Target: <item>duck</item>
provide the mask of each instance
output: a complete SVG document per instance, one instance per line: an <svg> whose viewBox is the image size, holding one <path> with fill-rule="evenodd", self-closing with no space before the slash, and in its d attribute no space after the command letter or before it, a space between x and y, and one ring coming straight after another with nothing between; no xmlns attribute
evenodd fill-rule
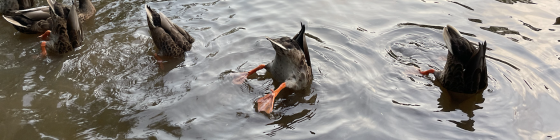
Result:
<svg viewBox="0 0 560 140"><path fill-rule="evenodd" d="M311 63L305 36L305 25L301 22L301 28L298 34L296 34L293 38L285 37L278 38L276 39L266 38L272 45L276 53L273 61L267 64L261 64L251 71L243 73L238 77L234 79L233 83L242 83L246 78L248 76L263 68L270 72L273 80L281 83L279 87L270 94L265 95L257 100L257 108L259 112L264 112L268 114L272 113L274 101L277 95L285 88L296 90L301 90L307 87L311 84L313 77Z"/></svg>
<svg viewBox="0 0 560 140"><path fill-rule="evenodd" d="M448 25L443 28L443 37L448 51L446 64L445 65L443 71L431 69L424 71L419 70L422 75L428 75L432 72L436 78L454 99L459 100L463 100L473 96L477 93L481 93L488 85L488 78L486 61L485 57L487 46L486 41L482 42L478 42L478 50L475 46L475 44L462 37L459 31L451 25Z"/></svg>
<svg viewBox="0 0 560 140"><path fill-rule="evenodd" d="M159 13L153 10L150 6L146 4L145 9L147 16L148 26L154 43L160 53L164 56L176 57L180 57L184 56L186 51L190 51L195 40L190 34L169 20L163 13ZM160 63L163 61L157 55L157 53L153 53Z"/></svg>
<svg viewBox="0 0 560 140"><path fill-rule="evenodd" d="M14 28L20 32L24 33L29 34L43 33L50 29L50 17L49 6L43 6L41 7L32 8L21 10L16 10L12 11L7 14L3 15L3 18L14 26Z"/></svg>
<svg viewBox="0 0 560 140"><path fill-rule="evenodd" d="M35 1L33 0L4 0L0 1L0 13L5 14L9 12L14 10L18 10L27 9L32 7L35 5Z"/></svg>
<svg viewBox="0 0 560 140"><path fill-rule="evenodd" d="M43 33L51 29L50 22L50 17L49 6L43 6L41 7L31 8L27 9L10 11L3 16L5 20L12 24L16 30L23 33L30 34ZM97 12L90 0L78 0L78 8L77 10L80 23L82 23L86 20L91 18ZM69 10L71 6L63 5L63 9Z"/></svg>
<svg viewBox="0 0 560 140"><path fill-rule="evenodd" d="M68 8L60 3L56 3L51 0L47 0L50 8L51 22L51 30L47 30L44 34L39 37L45 41L41 41L42 56L46 56L47 52L53 52L59 54L63 54L72 51L76 48L80 46L83 39L82 27L76 6L73 4Z"/></svg>

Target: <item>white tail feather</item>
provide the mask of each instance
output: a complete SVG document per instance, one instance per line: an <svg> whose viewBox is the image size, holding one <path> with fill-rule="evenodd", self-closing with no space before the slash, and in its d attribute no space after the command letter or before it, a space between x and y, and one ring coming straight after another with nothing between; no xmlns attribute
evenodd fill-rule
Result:
<svg viewBox="0 0 560 140"><path fill-rule="evenodd" d="M287 48L286 48L282 45L278 43L267 37L267 41L268 40L274 44L285 50L287 50Z"/></svg>
<svg viewBox="0 0 560 140"><path fill-rule="evenodd" d="M153 20L152 14L150 8L149 10L147 3L145 6L146 13L148 17L148 21L152 24L150 25L154 25Z"/></svg>
<svg viewBox="0 0 560 140"><path fill-rule="evenodd" d="M7 17L3 15L3 18L10 23L16 26L27 28L27 27L22 25L18 22L12 18L8 16L9 17Z"/></svg>

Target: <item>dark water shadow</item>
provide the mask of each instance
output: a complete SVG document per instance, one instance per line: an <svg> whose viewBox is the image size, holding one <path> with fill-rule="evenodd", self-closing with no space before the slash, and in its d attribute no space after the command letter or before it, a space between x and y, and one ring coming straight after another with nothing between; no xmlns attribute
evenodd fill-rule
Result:
<svg viewBox="0 0 560 140"><path fill-rule="evenodd" d="M475 93L475 95L470 97L471 98L459 99L454 99L446 89L442 87L441 83L436 80L434 84L440 88L442 92L437 100L438 102L438 108L441 108L441 110L436 112L452 112L457 110L461 110L463 113L467 114L468 118L467 120L447 120L452 123L456 124L456 127L469 131L475 131L474 124L475 121L472 118L475 116L474 111L476 110L483 109L483 107L477 105L483 103L485 99L483 97L482 93L484 90L478 91L480 92Z"/></svg>
<svg viewBox="0 0 560 140"><path fill-rule="evenodd" d="M261 113L267 115L271 119L280 118L266 125L275 125L279 126L265 133L270 137L275 136L277 132L287 129L295 129L294 124L303 122L311 119L315 114L316 109L304 109L296 113L286 114L287 112L291 111L296 108L300 104L305 104L314 105L317 101L317 94L312 94L313 90L308 85L307 88L303 90L284 89L280 92L276 98L274 105L273 113L269 114ZM276 89L281 83L273 81L273 84ZM256 101L253 106L256 113L258 105Z"/></svg>

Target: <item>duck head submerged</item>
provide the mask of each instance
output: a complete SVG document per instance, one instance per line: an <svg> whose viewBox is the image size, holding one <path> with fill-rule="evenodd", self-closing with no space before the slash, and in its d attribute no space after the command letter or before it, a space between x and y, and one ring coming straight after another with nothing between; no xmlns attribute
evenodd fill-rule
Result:
<svg viewBox="0 0 560 140"><path fill-rule="evenodd" d="M301 23L301 28L298 34L297 34L292 38L287 37L283 37L276 39L268 38L267 36L267 40L271 42L272 46L275 50L276 54L275 61L279 61L278 59L282 60L282 59L286 58L299 62L303 59L305 59L307 65L311 67L310 56L309 58L308 47L305 38L305 26ZM302 51L304 55L301 55ZM303 56L304 58L300 57Z"/></svg>
<svg viewBox="0 0 560 140"><path fill-rule="evenodd" d="M487 72L485 59L486 47L486 42L478 44L478 49L469 41L461 36L459 31L455 28L449 25L443 29L443 37L449 52L448 53L447 61L444 69L441 73L436 75L440 80L445 88L452 92L464 93L471 94L487 87Z"/></svg>
<svg viewBox="0 0 560 140"><path fill-rule="evenodd" d="M443 37L448 49L447 61L444 67L443 71L436 71L432 69L425 71L421 71L421 74L426 75L433 72L436 78L449 93L456 99L462 100L460 98L469 96L480 92L487 87L487 72L485 56L486 50L486 42L478 44L478 50L474 44L469 41L465 38L461 36L460 32L455 28L449 25L443 28ZM470 95L468 96L462 96L464 95Z"/></svg>

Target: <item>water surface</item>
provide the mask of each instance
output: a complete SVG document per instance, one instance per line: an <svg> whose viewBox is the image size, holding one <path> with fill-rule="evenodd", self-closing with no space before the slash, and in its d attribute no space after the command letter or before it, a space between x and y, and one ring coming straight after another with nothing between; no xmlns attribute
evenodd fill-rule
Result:
<svg viewBox="0 0 560 140"><path fill-rule="evenodd" d="M560 135L560 50L559 25L554 25L558 16L560 0L472 0L344 1L334 0L312 1L251 1L195 0L191 1L93 0L98 14L84 23L85 44L73 52L63 55L51 55L46 58L37 57L40 53L38 36L19 33L4 20L0 21L0 88L0 139L130 139L134 138L185 139L558 139ZM279 85L263 70L252 76L242 85L231 84L231 74L248 70L271 61L275 52L265 37L292 36L299 31L299 22L306 24L307 40L313 68L314 81L309 88L300 91L286 90L281 92L271 115L256 112L256 100ZM417 69L443 69L447 53L442 36L442 28L448 24L453 25L471 42L488 42L487 60L489 80L488 88L480 95L463 102L452 101L446 91L434 83L434 76L419 76ZM149 34L144 8L145 3L165 14L175 23L190 33L196 40L191 51L182 59L167 59L162 70L152 55L156 50ZM47 5L42 1L37 5Z"/></svg>

